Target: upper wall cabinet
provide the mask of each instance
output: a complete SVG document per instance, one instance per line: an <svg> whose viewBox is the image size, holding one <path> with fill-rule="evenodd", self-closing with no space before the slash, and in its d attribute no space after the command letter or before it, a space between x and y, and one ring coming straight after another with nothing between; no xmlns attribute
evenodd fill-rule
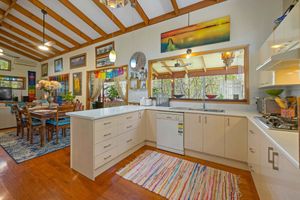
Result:
<svg viewBox="0 0 300 200"><path fill-rule="evenodd" d="M293 9L288 15L281 23L272 33L262 46L259 52L259 65L256 70L274 70L273 67L275 65L280 65L280 61L284 61L285 59L290 60L295 57L300 56L300 51L294 50L300 47L299 43L300 37L300 3L297 3Z"/></svg>

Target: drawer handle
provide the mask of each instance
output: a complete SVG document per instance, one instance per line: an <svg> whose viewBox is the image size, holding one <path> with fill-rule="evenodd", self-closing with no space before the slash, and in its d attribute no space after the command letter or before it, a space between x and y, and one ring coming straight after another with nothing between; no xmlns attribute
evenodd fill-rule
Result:
<svg viewBox="0 0 300 200"><path fill-rule="evenodd" d="M132 141L132 139L130 139L126 141L128 143Z"/></svg>
<svg viewBox="0 0 300 200"><path fill-rule="evenodd" d="M128 116L130 117L126 117L126 119L132 119L132 116Z"/></svg>
<svg viewBox="0 0 300 200"><path fill-rule="evenodd" d="M272 165L273 170L274 170L278 171L279 169L279 167L277 166L275 166L275 156L279 157L277 156L279 156L278 152L273 152L273 157L272 155L273 160Z"/></svg>
<svg viewBox="0 0 300 200"><path fill-rule="evenodd" d="M109 134L105 134L104 137L110 136L112 133L107 133Z"/></svg>
<svg viewBox="0 0 300 200"><path fill-rule="evenodd" d="M132 128L132 125L126 127L127 129Z"/></svg>
<svg viewBox="0 0 300 200"><path fill-rule="evenodd" d="M172 119L172 117L168 116L167 115L166 119Z"/></svg>
<svg viewBox="0 0 300 200"><path fill-rule="evenodd" d="M108 125L112 123L113 122L108 122L104 123L104 125Z"/></svg>
<svg viewBox="0 0 300 200"><path fill-rule="evenodd" d="M255 153L255 150L253 148L249 148L249 150L251 153Z"/></svg>
<svg viewBox="0 0 300 200"><path fill-rule="evenodd" d="M112 156L110 155L104 158L104 160L106 160L110 158Z"/></svg>
<svg viewBox="0 0 300 200"><path fill-rule="evenodd" d="M111 146L111 144L104 146L104 148L107 148Z"/></svg>
<svg viewBox="0 0 300 200"><path fill-rule="evenodd" d="M273 148L272 147L268 147L268 161L269 163L273 163L274 162L273 157L274 157L273 155L272 159L270 155L273 151ZM274 153L272 154L274 155ZM272 152L271 153L271 151L272 151Z"/></svg>
<svg viewBox="0 0 300 200"><path fill-rule="evenodd" d="M254 131L250 130L249 131L251 134L255 134Z"/></svg>

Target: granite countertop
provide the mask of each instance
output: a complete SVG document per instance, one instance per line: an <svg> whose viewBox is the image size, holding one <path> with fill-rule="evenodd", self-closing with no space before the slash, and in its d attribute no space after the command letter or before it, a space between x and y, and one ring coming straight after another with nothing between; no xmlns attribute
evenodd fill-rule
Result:
<svg viewBox="0 0 300 200"><path fill-rule="evenodd" d="M264 127L260 122L255 119L255 116L259 116L260 114L254 111L240 110L220 112L211 112L195 110L191 110L182 108L177 109L168 107L146 106L122 106L116 107L99 109L74 112L66 113L72 117L77 117L90 120L95 120L119 115L143 110L154 110L166 112L194 113L215 115L245 117L249 120L253 122L261 131L281 152L295 167L299 168L299 137L297 132L278 131L274 130L270 130Z"/></svg>

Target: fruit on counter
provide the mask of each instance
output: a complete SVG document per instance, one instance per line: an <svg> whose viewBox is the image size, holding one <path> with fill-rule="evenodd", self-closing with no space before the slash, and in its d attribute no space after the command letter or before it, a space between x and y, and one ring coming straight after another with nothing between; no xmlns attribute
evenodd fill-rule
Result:
<svg viewBox="0 0 300 200"><path fill-rule="evenodd" d="M279 97L275 97L275 101L278 105L279 107L283 109L287 109L288 108L287 101L282 99Z"/></svg>

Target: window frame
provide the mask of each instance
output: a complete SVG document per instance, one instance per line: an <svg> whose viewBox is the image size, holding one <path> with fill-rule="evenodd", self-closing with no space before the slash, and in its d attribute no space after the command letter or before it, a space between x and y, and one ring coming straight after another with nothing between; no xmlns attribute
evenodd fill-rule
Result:
<svg viewBox="0 0 300 200"><path fill-rule="evenodd" d="M11 60L4 58L0 58L0 60L2 60L8 62L8 66L9 66L7 70L5 69L1 69L0 67L0 71L11 71Z"/></svg>
<svg viewBox="0 0 300 200"><path fill-rule="evenodd" d="M249 95L250 91L249 84L249 45L240 45L242 46L237 46L228 48L224 48L199 52L192 53L192 56L196 56L214 53L220 52L231 51L242 49L244 50L244 74L245 94L245 98L240 100L227 99L221 100L223 99L205 99L205 102L211 103L232 104L249 104L250 102ZM173 59L185 58L186 54L180 54L180 55L169 57L162 58L151 60L148 61L148 92L148 97L152 97L152 82L153 78L152 74L153 72L152 68L152 64L159 61L163 61ZM204 101L201 99L190 99L186 98L182 99L171 98L169 99L173 101L184 102L199 102Z"/></svg>

